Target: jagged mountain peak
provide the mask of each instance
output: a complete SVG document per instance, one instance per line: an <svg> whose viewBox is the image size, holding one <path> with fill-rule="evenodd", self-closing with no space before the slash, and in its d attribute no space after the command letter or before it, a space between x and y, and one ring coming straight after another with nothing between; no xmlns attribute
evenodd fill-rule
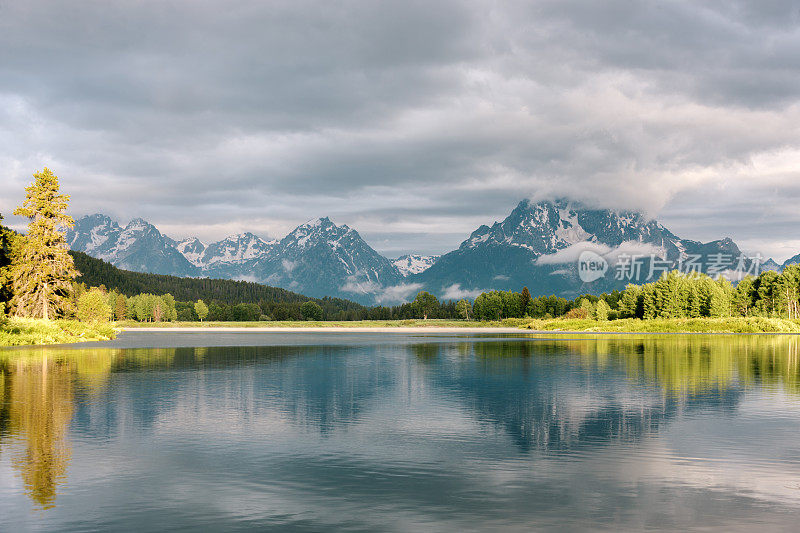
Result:
<svg viewBox="0 0 800 533"><path fill-rule="evenodd" d="M96 225L105 224L118 225L115 221L108 216L104 214L99 213L90 214L84 215L76 219L76 223L80 222L87 223L92 223Z"/></svg>
<svg viewBox="0 0 800 533"><path fill-rule="evenodd" d="M203 267L202 256L207 247L207 245L197 237L189 237L175 244L176 249L191 263L198 267Z"/></svg>
<svg viewBox="0 0 800 533"><path fill-rule="evenodd" d="M197 237L189 237L177 242L179 243L177 244L195 245L199 245L206 246L207 244Z"/></svg>
<svg viewBox="0 0 800 533"><path fill-rule="evenodd" d="M303 248L323 243L334 243L347 236L355 237L360 240L360 237L357 232L346 225L337 225L331 221L329 217L320 217L308 221L298 226L280 241L281 246L285 247L298 247Z"/></svg>
<svg viewBox="0 0 800 533"><path fill-rule="evenodd" d="M143 230L156 227L144 219L138 217L133 219L126 225L126 229L136 230L139 229Z"/></svg>
<svg viewBox="0 0 800 533"><path fill-rule="evenodd" d="M621 288L628 280L605 279L588 286L578 277L577 256L585 247L598 250L613 260L611 254L645 254L663 259L674 268L686 259L700 258L705 265L723 255L735 258L722 266L723 270L735 268L739 249L730 237L705 243L678 238L657 221L639 212L597 208L564 198L543 201L521 200L502 221L478 227L457 249L440 257L409 254L391 261L374 250L353 228L336 224L328 217L313 218L299 225L279 241L268 241L246 231L207 245L195 237L176 242L161 234L155 226L138 217L122 227L104 214L82 216L66 237L71 247L130 270L180 275L196 275L233 279L246 279L294 290L313 296L339 296L367 303L387 303L390 294L411 294L420 287L444 298L457 298L490 289L516 289L527 285L532 293L569 295ZM761 268L782 268L770 261ZM785 264L800 263L799 255ZM646 281L647 271L637 281Z"/></svg>
<svg viewBox="0 0 800 533"><path fill-rule="evenodd" d="M761 271L774 271L779 272L782 270L782 266L776 262L773 258L769 258L760 265Z"/></svg>
<svg viewBox="0 0 800 533"><path fill-rule="evenodd" d="M785 262L784 263L781 268L783 269L791 265L800 264L800 254L797 255L790 258Z"/></svg>
<svg viewBox="0 0 800 533"><path fill-rule="evenodd" d="M277 243L277 241L267 241L250 232L244 232L229 236L222 240L209 244L195 261L198 266L207 267L218 267L222 265L236 264L256 259L269 254Z"/></svg>
<svg viewBox="0 0 800 533"><path fill-rule="evenodd" d="M461 245L462 250L482 246L514 246L527 249L536 254L547 255L581 242L596 242L616 247L627 241L651 243L677 253L677 247L673 250L677 237L655 221L638 212L590 208L580 203L561 198L556 200L546 200L535 203L527 199L520 202L502 222L495 222L491 227L484 225L480 227Z"/></svg>
<svg viewBox="0 0 800 533"><path fill-rule="evenodd" d="M296 231L299 229L324 229L333 227L337 227L337 225L331 221L330 217L324 216L326 217L318 217L310 219L296 227L294 231Z"/></svg>
<svg viewBox="0 0 800 533"><path fill-rule="evenodd" d="M177 242L161 234L157 228L142 218L135 218L123 227L106 215L95 214L81 217L73 228L67 232L66 239L71 249L77 250L110 262L118 267L136 271L178 275L196 275L196 268L176 248Z"/></svg>

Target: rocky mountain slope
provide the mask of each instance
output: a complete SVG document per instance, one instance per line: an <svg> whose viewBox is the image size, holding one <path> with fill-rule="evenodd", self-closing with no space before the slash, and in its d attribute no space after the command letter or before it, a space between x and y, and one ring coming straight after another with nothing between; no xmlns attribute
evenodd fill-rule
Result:
<svg viewBox="0 0 800 533"><path fill-rule="evenodd" d="M334 224L328 217L317 218L300 225L280 240L266 240L247 232L207 245L195 237L176 242L142 219L135 219L123 228L109 217L97 214L80 218L66 236L70 247L129 270L186 276L247 280L301 292L313 296L339 296L368 304L401 302L423 288L445 297L470 296L484 290L529 288L532 294L556 294L569 297L588 292L594 293L621 288L631 282L642 283L668 269L699 270L713 275L721 273L735 277L730 271L752 269L754 263L743 257L737 245L729 238L705 243L679 238L661 224L639 213L590 208L567 200L532 202L524 199L503 221L479 227L455 250L441 256L406 255L391 261L371 248L352 227ZM587 266L604 268L602 275L587 277L581 269Z"/></svg>

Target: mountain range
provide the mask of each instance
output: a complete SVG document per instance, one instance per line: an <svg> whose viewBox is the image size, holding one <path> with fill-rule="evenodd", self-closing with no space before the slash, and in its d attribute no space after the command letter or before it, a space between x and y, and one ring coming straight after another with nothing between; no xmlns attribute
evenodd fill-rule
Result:
<svg viewBox="0 0 800 533"><path fill-rule="evenodd" d="M655 220L637 212L591 208L566 199L534 203L523 199L503 221L477 228L457 249L440 256L406 255L390 260L372 249L355 230L345 225L337 225L326 217L309 220L279 240L265 240L252 233L237 234L207 245L195 237L177 241L162 234L155 226L138 217L123 227L106 215L96 214L80 218L66 236L69 247L128 270L180 276L246 280L279 287L316 297L331 296L346 298L367 304L391 304L406 301L423 288L443 298L473 297L486 289L518 290L527 285L532 295L555 294L567 297L618 289L631 282L642 283L666 269L679 268L737 277L741 272L758 268L729 237L705 243L679 238ZM760 269L779 270L790 264L800 263L800 254L780 265L769 259ZM580 270L588 265L604 268L596 280Z"/></svg>

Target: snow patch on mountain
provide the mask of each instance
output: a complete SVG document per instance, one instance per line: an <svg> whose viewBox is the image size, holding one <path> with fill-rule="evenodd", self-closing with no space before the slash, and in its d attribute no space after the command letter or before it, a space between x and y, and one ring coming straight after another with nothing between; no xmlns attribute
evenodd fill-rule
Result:
<svg viewBox="0 0 800 533"><path fill-rule="evenodd" d="M577 218L577 214L573 211L566 208L561 208L558 210L559 218L558 225L554 232L554 244L559 242L570 245L589 240L593 237L582 228Z"/></svg>
<svg viewBox="0 0 800 533"><path fill-rule="evenodd" d="M176 244L176 249L191 263L196 266L201 267L203 266L202 256L207 247L207 245L195 237L183 240Z"/></svg>
<svg viewBox="0 0 800 533"><path fill-rule="evenodd" d="M208 245L199 259L200 266L206 268L237 264L269 254L277 243L277 241L267 241L249 232L230 236L222 240Z"/></svg>
<svg viewBox="0 0 800 533"><path fill-rule="evenodd" d="M403 277L406 277L413 274L418 274L423 272L432 266L440 256L436 255L429 256L423 255L409 254L398 257L391 262L398 270Z"/></svg>

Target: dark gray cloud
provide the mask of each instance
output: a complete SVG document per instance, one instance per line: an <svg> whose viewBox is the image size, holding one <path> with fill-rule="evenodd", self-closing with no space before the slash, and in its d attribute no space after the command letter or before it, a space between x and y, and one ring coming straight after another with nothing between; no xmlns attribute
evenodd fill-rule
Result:
<svg viewBox="0 0 800 533"><path fill-rule="evenodd" d="M279 236L307 218L324 215L357 228L376 248L389 254L445 251L454 247L477 225L501 218L523 197L569 196L598 205L641 209L660 216L680 235L704 240L730 235L751 250L788 258L800 244L790 228L796 227L800 154L800 8L793 1L587 1L567 0L492 2L259 2L160 1L123 3L32 1L0 3L0 212L11 212L32 172L47 164L60 175L76 214L103 211L123 219L143 215L178 238L196 233L207 240L245 229L267 236Z"/></svg>

